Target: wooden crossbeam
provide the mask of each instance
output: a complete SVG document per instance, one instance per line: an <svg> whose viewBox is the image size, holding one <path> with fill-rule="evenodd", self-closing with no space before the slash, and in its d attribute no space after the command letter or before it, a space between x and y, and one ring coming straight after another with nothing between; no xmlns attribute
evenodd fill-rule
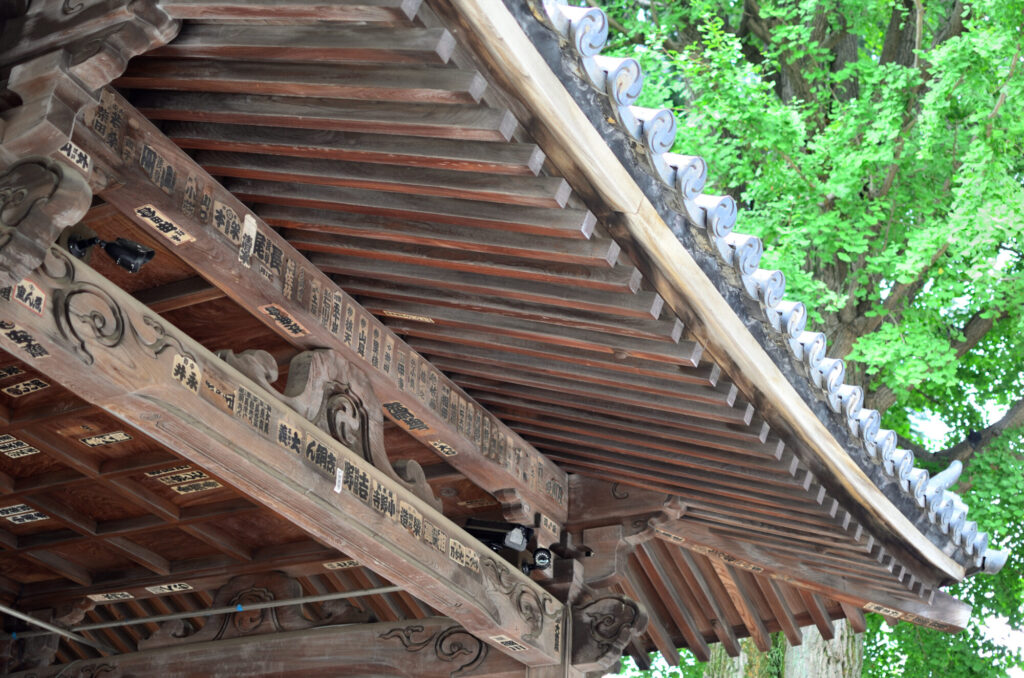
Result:
<svg viewBox="0 0 1024 678"><path fill-rule="evenodd" d="M415 621L368 624L350 624L279 633L265 633L200 644L181 643L154 650L86 660L75 668L83 675L161 676L165 678L188 678L223 675L255 678L268 675L296 678L332 678L336 676L397 675L427 678L448 678L452 675L469 675L479 678L516 678L536 675L510 658L492 650L450 619L431 617ZM54 678L65 673L67 665L55 665L31 670L31 675L40 678ZM27 673L11 674L25 678Z"/></svg>
<svg viewBox="0 0 1024 678"><path fill-rule="evenodd" d="M403 101L437 103L479 103L488 83L479 73L452 69L381 68L350 65L341 70L332 64L301 64L281 62L221 62L205 60L163 59L143 57L132 62L124 75L114 82L121 87L246 93L254 91L285 96L302 96L382 101Z"/></svg>
<svg viewBox="0 0 1024 678"><path fill-rule="evenodd" d="M172 561L170 575L159 575L141 567L126 572L120 571L113 574L102 572L92 573L90 586L70 585L62 582L46 581L26 584L21 587L19 605L25 609L38 609L68 604L90 594L102 595L111 592L127 591L138 601L163 595L154 587L183 582L189 584L197 592L221 587L230 577L255 574L275 570L285 571L293 576L320 574L329 574L334 571L325 568L324 563L337 562L340 556L335 549L325 547L311 540L290 543L284 548L258 548L247 562L233 561L225 557L220 557Z"/></svg>
<svg viewBox="0 0 1024 678"><path fill-rule="evenodd" d="M235 369L70 254L54 246L42 266L29 275L9 300L0 299L0 347L31 360L31 366L249 496L328 546L337 548L451 617L528 666L558 664L563 651L562 605L516 568L503 561L415 494L299 415L282 398ZM31 554L86 587L92 578L42 551ZM295 435L303 442L299 455L288 446ZM316 357L328 361L334 355L322 350Z"/></svg>
<svg viewBox="0 0 1024 678"><path fill-rule="evenodd" d="M254 315L299 348L330 347L367 372L387 416L421 440L482 488L495 494L505 490L558 523L564 523L567 497L566 474L464 393L441 372L419 356L235 198L112 89L102 89L100 105L86 112L83 124L76 125L74 139L115 182L97 187L101 196L158 238L166 238L175 253ZM102 114L121 120L120 126L101 136L97 131Z"/></svg>
<svg viewBox="0 0 1024 678"><path fill-rule="evenodd" d="M371 23L387 23L407 21L416 16L422 0L318 0L315 5L305 1L291 0L163 0L160 5L175 18L215 21L265 20L270 19L277 21L357 21Z"/></svg>
<svg viewBox="0 0 1024 678"><path fill-rule="evenodd" d="M319 24L283 27L279 25L216 25L194 23L186 25L173 43L152 51L150 55L195 58L262 60L312 60L329 63L392 63L439 64L447 63L455 46L455 41L449 32L443 29L346 26Z"/></svg>

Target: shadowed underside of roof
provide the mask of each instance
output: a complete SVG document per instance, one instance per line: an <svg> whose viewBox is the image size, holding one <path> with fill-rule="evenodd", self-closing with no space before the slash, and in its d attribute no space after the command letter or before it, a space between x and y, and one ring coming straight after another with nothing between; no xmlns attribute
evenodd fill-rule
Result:
<svg viewBox="0 0 1024 678"><path fill-rule="evenodd" d="M967 520L968 507L957 494L949 489L958 479L963 465L955 460L946 470L931 477L927 470L915 467L914 453L897 447L895 432L880 428L880 414L875 410L862 407L864 396L862 387L844 383L845 366L842 360L827 357L827 339L823 333L806 331L807 311L803 302L784 300L784 272L759 268L764 245L759 238L734 232L737 206L732 197L704 194L708 168L701 157L680 155L670 152L676 141L676 122L672 111L634 106L642 91L644 75L636 59L601 56L608 39L608 18L599 8L570 6L554 0L532 3L535 16L558 36L577 61L576 73L603 96L617 128L634 141L647 173L652 176L691 229L699 234L746 298L753 302L763 322L786 350L840 425L847 430L859 447L858 461L881 472L873 475L878 486L895 488L912 501L899 504L912 521L924 519L936 528L928 532L934 543L975 569L996 573L1006 561L1007 552L988 548L989 534L979 531L976 522Z"/></svg>

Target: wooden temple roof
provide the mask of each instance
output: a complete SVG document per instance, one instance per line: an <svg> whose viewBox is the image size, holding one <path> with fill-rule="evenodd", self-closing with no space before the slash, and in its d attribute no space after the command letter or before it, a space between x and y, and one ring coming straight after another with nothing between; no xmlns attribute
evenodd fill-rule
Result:
<svg viewBox="0 0 1024 678"><path fill-rule="evenodd" d="M735 202L703 192L707 169L700 158L670 154L676 123L669 112L636 108L643 76L634 60L601 57L608 25L600 10L540 2L475 3L470 0L154 0L125 14L121 1L107 0L76 11L41 2L8 22L0 52L9 84L1 155L8 167L46 134L21 134L18 112L52 91L72 116L42 115L60 143L43 153L78 171L94 199L53 251L19 272L4 258L11 285L0 305L0 494L0 602L80 636L46 636L5 611L7 670L120 658L123 675L151 649L173 676L175 652L189 643L348 625L351 642L410 650L412 623L444 635L453 621L496 648L461 662L462 675L517 675L510 666L553 664L566 643L549 637L548 607L574 601L572 581L640 603L647 626L616 646L644 664L655 649L672 663L680 646L705 659L713 642L735 655L744 636L766 651L777 629L796 645L812 623L828 638L838 618L863 631L865 610L952 631L963 628L971 610L939 588L1003 562L952 491L958 468L931 476L884 430L819 334L806 331L806 307L784 299L784 276L760 268L761 240L733 232ZM553 547L555 566L518 579L503 571L488 580L486 549L458 530L473 518L535 525L537 546ZM419 525L383 524L347 500L349 453L360 445L375 487L398 487L390 501L433 524L451 548L438 566ZM93 248L86 267L65 255L75 233L134 240L157 254L132 275ZM316 384L346 384L348 402L372 404L354 429L307 397L312 376L330 373ZM278 614L203 616L205 610L245 601L308 598ZM334 675L331 663L281 667L268 660L224 675ZM539 607L514 622L482 599L528 595ZM86 288L108 306L81 311ZM369 659L353 676L383 671ZM116 355L131 333L139 347ZM62 72L75 84L45 85ZM407 675L435 675L425 668L406 666Z"/></svg>

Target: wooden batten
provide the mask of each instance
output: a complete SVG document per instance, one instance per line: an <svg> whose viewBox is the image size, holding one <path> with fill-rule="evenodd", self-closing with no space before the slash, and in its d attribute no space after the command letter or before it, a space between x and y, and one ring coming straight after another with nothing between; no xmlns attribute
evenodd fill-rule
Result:
<svg viewBox="0 0 1024 678"><path fill-rule="evenodd" d="M429 104L406 104L398 108L385 102L333 99L293 99L255 94L238 94L194 92L185 94L153 90L137 92L135 101L141 113L151 120L237 124L272 127L399 135L441 139L456 139L480 141L510 141L518 125L510 111L473 105Z"/></svg>
<svg viewBox="0 0 1024 678"><path fill-rule="evenodd" d="M723 536L719 530L691 521L686 517L676 525L670 524L660 528L659 536L668 543L676 545L683 557L690 557L687 549L709 554L708 558L713 558L759 573L763 573L790 584L809 594L825 595L867 611L884 609L918 623L953 633L964 628L970 616L970 606L938 591L931 605L903 587L886 586L884 577L865 575L863 568L842 572L841 563L849 561L846 556L829 563L826 575L823 570L812 572L806 568L798 569L799 558L787 559L784 554L738 535ZM822 619L827 619L827 614L815 608L812 614Z"/></svg>

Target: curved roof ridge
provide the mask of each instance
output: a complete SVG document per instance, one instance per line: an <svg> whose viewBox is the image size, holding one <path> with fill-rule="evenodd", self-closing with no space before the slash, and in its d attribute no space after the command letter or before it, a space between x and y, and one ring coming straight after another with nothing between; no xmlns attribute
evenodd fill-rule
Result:
<svg viewBox="0 0 1024 678"><path fill-rule="evenodd" d="M949 489L961 475L962 463L954 460L947 469L932 476L927 470L916 467L913 452L897 447L897 437L894 431L880 428L880 412L863 407L864 393L860 386L845 383L845 362L827 355L827 338L823 333L806 331L807 311L803 302L784 300L785 276L781 271L759 268L764 246L759 237L733 232L738 209L733 197L704 194L708 166L701 157L672 154L677 122L671 110L642 108L634 105L642 91L644 76L638 60L600 55L608 40L608 17L601 8L568 6L564 0L543 0L543 11L534 15L571 45L591 86L607 96L619 127L641 147L650 167L644 168L679 198L685 220L703 234L720 261L735 271L744 294L759 305L765 321L782 341L829 407L859 442L864 458L880 468L947 539L952 552L959 548L975 567L994 575L1007 560L1007 551L988 548L989 534L979 531L976 521L967 520L968 508L959 495Z"/></svg>

